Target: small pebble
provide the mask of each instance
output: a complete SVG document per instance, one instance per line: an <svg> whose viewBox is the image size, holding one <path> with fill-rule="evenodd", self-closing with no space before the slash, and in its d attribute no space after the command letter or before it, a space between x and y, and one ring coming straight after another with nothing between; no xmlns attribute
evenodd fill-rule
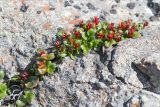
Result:
<svg viewBox="0 0 160 107"><path fill-rule="evenodd" d="M74 3L74 1L73 0L69 0L70 3Z"/></svg>
<svg viewBox="0 0 160 107"><path fill-rule="evenodd" d="M0 12L2 12L2 8L0 6Z"/></svg>
<svg viewBox="0 0 160 107"><path fill-rule="evenodd" d="M131 3L127 3L127 7L130 9L134 9L135 5L135 3L133 2L129 2Z"/></svg>
<svg viewBox="0 0 160 107"><path fill-rule="evenodd" d="M83 5L85 4L81 3L82 6L85 6Z"/></svg>
<svg viewBox="0 0 160 107"><path fill-rule="evenodd" d="M64 6L64 7L71 6L71 3L70 5L69 1L65 1Z"/></svg>
<svg viewBox="0 0 160 107"><path fill-rule="evenodd" d="M52 6L49 10L53 11L54 10L56 9L53 7Z"/></svg>
<svg viewBox="0 0 160 107"><path fill-rule="evenodd" d="M42 11L37 11L37 14L40 14L41 12Z"/></svg>
<svg viewBox="0 0 160 107"><path fill-rule="evenodd" d="M149 19L151 20L149 21L157 21L158 19L159 18L155 16L151 16Z"/></svg>
<svg viewBox="0 0 160 107"><path fill-rule="evenodd" d="M160 4L156 3L154 3L153 9L155 12L156 13L160 12Z"/></svg>
<svg viewBox="0 0 160 107"><path fill-rule="evenodd" d="M29 6L27 6L24 4L23 4L20 9L20 11L25 12L27 11L28 7Z"/></svg>
<svg viewBox="0 0 160 107"><path fill-rule="evenodd" d="M116 3L120 3L120 0L115 0Z"/></svg>
<svg viewBox="0 0 160 107"><path fill-rule="evenodd" d="M84 13L88 13L88 11L87 10L83 10Z"/></svg>
<svg viewBox="0 0 160 107"><path fill-rule="evenodd" d="M89 3L88 3L85 5L89 8L87 9L96 10L95 6L93 4Z"/></svg>
<svg viewBox="0 0 160 107"><path fill-rule="evenodd" d="M148 7L153 8L154 4L153 2L148 2L147 5Z"/></svg>
<svg viewBox="0 0 160 107"><path fill-rule="evenodd" d="M105 21L106 19L104 15L100 15L100 20Z"/></svg>
<svg viewBox="0 0 160 107"><path fill-rule="evenodd" d="M81 16L75 16L75 19L77 19Z"/></svg>
<svg viewBox="0 0 160 107"><path fill-rule="evenodd" d="M134 14L137 16L135 17L139 17L139 13Z"/></svg>
<svg viewBox="0 0 160 107"><path fill-rule="evenodd" d="M114 9L111 9L110 12L112 14L116 14L118 12Z"/></svg>
<svg viewBox="0 0 160 107"><path fill-rule="evenodd" d="M81 10L81 7L77 5L72 6L76 9Z"/></svg>

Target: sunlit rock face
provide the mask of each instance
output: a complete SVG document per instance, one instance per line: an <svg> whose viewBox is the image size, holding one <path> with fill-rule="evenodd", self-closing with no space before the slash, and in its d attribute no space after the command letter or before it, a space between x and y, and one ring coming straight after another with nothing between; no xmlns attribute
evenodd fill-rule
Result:
<svg viewBox="0 0 160 107"><path fill-rule="evenodd" d="M18 73L24 70L34 57L35 49L40 48L49 49L53 44L54 36L59 28L64 28L68 32L74 28L74 24L76 24L82 19L87 20L95 16L99 16L101 20L106 20L110 22L118 23L123 20L131 19L136 22L141 22L144 20L149 20L150 26L141 32L145 36L135 40L129 40L121 42L117 47L106 49L102 52L98 53L92 52L86 56L83 56L74 61L69 58L65 58L64 62L59 67L57 71L53 75L44 77L44 79L35 90L36 98L31 106L36 107L109 107L159 107L160 102L159 87L159 69L160 37L160 33L159 9L160 5L158 0L83 0L10 0L1 0L0 3L0 69L4 69L9 78Z"/></svg>

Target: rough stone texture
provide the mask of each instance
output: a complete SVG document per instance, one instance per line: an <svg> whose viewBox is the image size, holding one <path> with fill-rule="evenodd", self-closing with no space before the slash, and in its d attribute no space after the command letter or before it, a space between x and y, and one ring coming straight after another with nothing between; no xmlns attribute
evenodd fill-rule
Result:
<svg viewBox="0 0 160 107"><path fill-rule="evenodd" d="M150 56L144 57L141 61L141 63L137 64L134 65L138 68L138 69L149 77L149 80L152 85L152 90L158 93L160 93L160 85L159 87L160 81L159 77L160 73L160 64L159 57L160 59L160 54L155 52L156 53L151 54Z"/></svg>
<svg viewBox="0 0 160 107"><path fill-rule="evenodd" d="M83 0L19 0L0 0L0 69L5 69L7 76L10 77L25 69L25 68L31 61L35 51L38 48L49 48L53 43L54 36L57 31L57 29L64 28L68 31L72 30L74 24L78 23L81 19L88 20L90 17L99 16L101 20L105 20L116 23L122 20L131 19L137 22L141 22L144 20L151 20L150 24L149 27L142 31L143 37L139 39L121 42L118 47L114 48L104 49L104 53L91 53L74 61L67 57L64 62L60 65L58 70L53 75L45 77L35 91L37 98L33 103L31 107L140 107L160 107L160 99L158 83L159 83L159 79L156 74L159 73L159 68L154 70L153 72L138 68L139 66L143 66L142 59L151 63L159 64L157 59L159 59L160 43L160 33L159 8L160 0ZM130 3L135 3L134 9L129 9L126 5ZM153 66L147 65L147 67L152 69ZM149 19L154 16L154 19Z"/></svg>
<svg viewBox="0 0 160 107"><path fill-rule="evenodd" d="M117 47L114 55L113 68L112 67L114 74L118 77L123 78L127 83L137 87L146 88L147 86L146 87L142 85L141 81L138 77L138 73L139 73L136 69L134 65L134 63L139 62L145 57L152 55L154 53L159 53L160 51L160 43L159 45L160 40L160 36L151 36L149 37L144 37L137 40L133 40L125 41L125 46L124 44L123 46L124 42L121 42L118 47Z"/></svg>

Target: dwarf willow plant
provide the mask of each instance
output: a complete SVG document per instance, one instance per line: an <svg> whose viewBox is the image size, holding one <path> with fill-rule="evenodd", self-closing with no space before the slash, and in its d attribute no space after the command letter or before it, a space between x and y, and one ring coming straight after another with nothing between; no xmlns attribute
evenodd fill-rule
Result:
<svg viewBox="0 0 160 107"><path fill-rule="evenodd" d="M100 21L98 17L94 17L93 19L86 22L82 21L81 21L79 25L69 33L66 33L63 29L57 32L56 36L56 40L54 41L54 45L51 52L47 52L47 51L42 49L38 49L36 52L36 61L30 66L28 70L14 76L6 82L0 83L0 100L2 101L1 105L9 105L13 104L19 107L22 107L27 105L30 104L35 96L32 92L32 89L36 87L38 84L41 79L42 81L43 76L47 74L52 74L56 69L58 62L58 60L62 61L64 57L68 56L74 59L81 54L87 55L85 54L89 53L92 50L98 51L102 47L108 47L116 45L118 42L131 38L137 38L142 36L140 32L140 30L148 26L148 22L146 21L143 23L134 23L130 20L120 22L120 23L115 26L115 24L104 21ZM4 78L4 72L0 70L0 79Z"/></svg>

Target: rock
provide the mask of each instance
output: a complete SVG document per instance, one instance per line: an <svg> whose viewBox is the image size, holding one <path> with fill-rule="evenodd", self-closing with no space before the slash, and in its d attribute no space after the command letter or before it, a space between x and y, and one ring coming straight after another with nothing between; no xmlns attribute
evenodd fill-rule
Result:
<svg viewBox="0 0 160 107"><path fill-rule="evenodd" d="M155 2L151 1L148 0L147 6L150 8L155 16L159 16L160 14L160 4Z"/></svg>
<svg viewBox="0 0 160 107"><path fill-rule="evenodd" d="M141 38L137 40L131 40L125 41L120 43L118 47L116 48L114 56L113 56L115 60L113 61L112 65L113 73L118 77L120 77L124 79L126 83L130 84L136 87L140 87L142 88L143 86L141 82L142 81L138 79L141 78L138 74L139 71L134 67L134 63L138 62L142 62L141 61L143 58L153 54L153 53L157 53L160 52L160 45L159 43L160 37L156 35L157 36L148 36ZM123 45L124 44L126 45Z"/></svg>
<svg viewBox="0 0 160 107"><path fill-rule="evenodd" d="M0 6L0 12L2 12L2 8Z"/></svg>
<svg viewBox="0 0 160 107"><path fill-rule="evenodd" d="M158 60L160 56L160 54L158 53L154 53L149 56L144 57L141 61L141 63L137 64L134 65L138 68L138 69L149 77L149 81L152 85L152 90L150 90L158 93L160 93L160 89L159 91L160 85L159 87L160 81L159 77L160 73L160 61Z"/></svg>
<svg viewBox="0 0 160 107"><path fill-rule="evenodd" d="M151 20L149 21L157 21L158 19L159 18L155 16L151 16L149 19Z"/></svg>
<svg viewBox="0 0 160 107"><path fill-rule="evenodd" d="M72 5L68 2L70 1L65 1L64 3L64 7L70 6Z"/></svg>
<svg viewBox="0 0 160 107"><path fill-rule="evenodd" d="M86 6L89 8L87 9L96 10L95 6L93 4L89 3L88 2Z"/></svg>
<svg viewBox="0 0 160 107"><path fill-rule="evenodd" d="M77 5L74 5L74 9L75 8L79 10L81 10L81 7Z"/></svg>
<svg viewBox="0 0 160 107"><path fill-rule="evenodd" d="M134 40L128 40L120 43L118 47L105 49L103 52L96 53L92 52L86 56L83 56L74 61L69 58L65 58L64 62L60 64L58 69L52 76L45 76L43 81L41 81L38 87L34 89L36 96L36 100L32 103L32 107L39 107L43 106L52 107L76 107L74 106L83 107L113 107L134 106L139 104L145 107L151 106L155 107L159 107L159 88L156 82L159 81L155 72L151 75L149 75L147 70L138 69L135 65L142 64L141 61L143 58L147 58L154 55L155 52L159 53L159 31L160 27L159 20L155 21L149 20L149 27L143 30L142 33L144 37ZM15 0L6 2L6 0L1 0L0 2L2 11L0 13L1 26L0 29L0 69L4 70L9 78L16 74L18 74L22 71L26 70L26 67L30 64L33 59L36 49L39 48L49 49L53 44L54 36L59 28L63 28L69 31L74 25L69 23L76 18L87 20L95 16L100 16L100 20L105 20L116 23L129 18L137 22L141 22L144 20L148 20L152 16L158 17L158 4L157 6L155 15L151 8L154 8L154 4L149 7L146 6L148 2L147 0L133 0L136 6L132 10L125 6L129 2L125 0L84 0L86 1L78 0L44 0L40 2L36 0L21 0L21 2ZM81 9L81 11L78 10L77 4ZM151 82L156 86L155 89L151 83ZM155 62L150 59L149 62ZM138 17L134 14L137 13ZM114 14L116 8L116 14Z"/></svg>
<svg viewBox="0 0 160 107"><path fill-rule="evenodd" d="M120 3L120 0L115 0L116 3Z"/></svg>
<svg viewBox="0 0 160 107"><path fill-rule="evenodd" d="M111 9L110 12L112 14L116 14L117 13L116 9Z"/></svg>
<svg viewBox="0 0 160 107"><path fill-rule="evenodd" d="M129 2L131 3L127 3L127 7L130 9L134 9L135 5L135 3L133 2Z"/></svg>
<svg viewBox="0 0 160 107"><path fill-rule="evenodd" d="M101 106L104 107L107 103L107 93L102 89L107 89L107 88L105 81L110 78L106 77L110 74L111 75L108 71L106 67L104 67L103 63L100 62L98 54L90 54L86 56L78 59L77 60L76 62L68 58L65 59L64 63L62 63L59 67L59 71L57 72L49 78L45 77L44 82L40 82L40 89L36 90L37 93L39 93L39 99L43 106L49 104L48 106L60 106L60 104L63 106L78 106L82 107L86 106L91 107L97 107ZM43 97L45 100L42 101ZM50 82L51 80L55 82ZM103 82L98 82L101 80ZM99 72L103 72L102 74ZM44 94L42 90L44 90ZM48 102L50 101L50 105Z"/></svg>
<svg viewBox="0 0 160 107"><path fill-rule="evenodd" d="M126 107L153 107L151 106L155 107L159 107L160 105L159 101L160 101L160 100L159 100L160 96L157 96L156 94L145 91L144 91L142 92L141 92L138 94L134 96L127 102Z"/></svg>
<svg viewBox="0 0 160 107"><path fill-rule="evenodd" d="M27 11L28 7L29 6L27 6L24 4L23 4L20 9L20 11L25 12Z"/></svg>

